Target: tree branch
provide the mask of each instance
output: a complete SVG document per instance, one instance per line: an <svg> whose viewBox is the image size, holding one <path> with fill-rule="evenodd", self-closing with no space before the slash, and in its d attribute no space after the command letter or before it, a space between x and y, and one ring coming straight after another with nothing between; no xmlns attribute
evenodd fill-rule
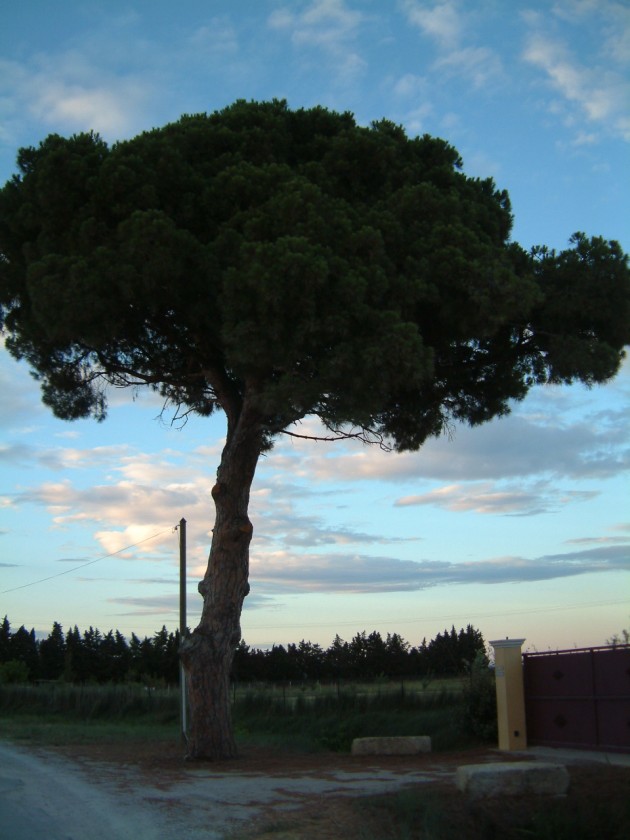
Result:
<svg viewBox="0 0 630 840"><path fill-rule="evenodd" d="M281 433L292 437L306 440L326 442L333 442L352 439L359 440L366 445L378 445L381 450L388 452L392 452L392 446L386 443L383 435L367 428L362 428L358 431L354 432L342 432L341 430L328 427L334 433L330 436L317 436L300 434L284 429L280 430Z"/></svg>

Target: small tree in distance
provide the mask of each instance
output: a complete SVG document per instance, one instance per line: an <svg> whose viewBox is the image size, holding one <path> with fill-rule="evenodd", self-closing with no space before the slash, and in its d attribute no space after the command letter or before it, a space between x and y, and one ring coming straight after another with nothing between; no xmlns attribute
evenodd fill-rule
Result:
<svg viewBox="0 0 630 840"><path fill-rule="evenodd" d="M284 102L239 102L211 115L194 115L110 147L95 134L47 137L38 147L19 151L18 172L0 191L0 323L10 353L27 361L41 383L44 402L62 419L106 415L106 386L154 388L181 413L225 413L227 434L213 492L216 514L207 572L198 588L205 602L199 625L182 646L191 706L190 757L227 758L237 753L229 713L229 672L241 636L240 613L249 588L249 494L258 460L279 434L299 434L300 419L317 415L332 439L350 437L410 451L459 422L477 425L504 413L536 383L605 382L617 372L629 334L630 281L627 260L617 243L577 234L566 251L525 251L509 239L512 220L508 195L491 181L465 177L457 151L441 139L407 137L403 129L385 120L360 128L351 116L319 108L291 111Z"/></svg>

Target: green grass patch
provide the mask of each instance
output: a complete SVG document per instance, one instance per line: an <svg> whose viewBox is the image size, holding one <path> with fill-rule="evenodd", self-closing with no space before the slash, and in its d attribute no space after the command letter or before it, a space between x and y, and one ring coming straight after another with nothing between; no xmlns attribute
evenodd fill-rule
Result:
<svg viewBox="0 0 630 840"><path fill-rule="evenodd" d="M163 690L149 691L142 685L92 685L78 686L61 683L36 685L0 685L0 731L5 738L20 743L45 746L153 741L164 741L178 737L180 708L179 692Z"/></svg>
<svg viewBox="0 0 630 840"><path fill-rule="evenodd" d="M463 718L463 698L461 692L448 691L444 686L440 691L428 694L396 691L346 691L338 693L329 692L305 696L252 691L240 694L233 707L233 717L237 733L243 738L268 738L289 748L294 743L299 743L309 751L318 750L349 751L353 740L360 737L381 736L430 735L435 750L460 749L480 742L480 738L474 733L464 731L460 724Z"/></svg>
<svg viewBox="0 0 630 840"><path fill-rule="evenodd" d="M463 726L465 701L460 680L431 684L430 692L419 682L412 687L398 683L345 685L251 686L234 691L232 713L236 736L239 742L303 752L328 750L348 752L354 738L374 736L429 735L435 750L461 749L481 742L478 734ZM43 743L70 743L131 738L158 737L161 731L169 732L178 727L180 708L179 690L149 689L142 685L72 685L61 682L36 685L0 685L0 715L11 722L12 737Z"/></svg>
<svg viewBox="0 0 630 840"><path fill-rule="evenodd" d="M145 721L120 722L110 721L81 721L64 719L57 716L43 717L30 715L4 716L0 717L0 730L2 737L15 743L36 746L63 746L81 744L100 744L154 742L167 742L179 737L179 729L177 725Z"/></svg>
<svg viewBox="0 0 630 840"><path fill-rule="evenodd" d="M179 690L171 689L149 689L142 685L131 684L113 685L77 685L61 683L39 684L0 685L0 714L19 715L23 714L38 715L60 715L66 719L85 720L122 720L143 717L151 717L166 722L179 719Z"/></svg>

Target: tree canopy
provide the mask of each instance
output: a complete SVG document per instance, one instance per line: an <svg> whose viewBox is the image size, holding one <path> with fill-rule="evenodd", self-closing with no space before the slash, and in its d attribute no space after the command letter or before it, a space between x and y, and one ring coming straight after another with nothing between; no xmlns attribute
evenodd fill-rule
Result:
<svg viewBox="0 0 630 840"><path fill-rule="evenodd" d="M303 416L315 414L334 430L346 423L391 439L397 448L416 448L455 419L477 424L507 410L509 400L522 398L534 381L604 381L615 373L629 333L627 264L618 244L577 235L570 250L557 254L542 248L529 255L509 239L512 218L508 196L491 181L464 176L459 155L447 142L430 137L408 138L402 129L386 121L358 127L352 116L318 109L291 111L284 102L238 103L213 115L194 115L110 147L94 133L64 138L54 135L18 154L19 173L0 191L0 313L10 352L27 360L41 381L45 401L59 417L105 416L105 385L148 384L185 410L208 414L220 406L233 423L247 391L256 404L268 440Z"/></svg>

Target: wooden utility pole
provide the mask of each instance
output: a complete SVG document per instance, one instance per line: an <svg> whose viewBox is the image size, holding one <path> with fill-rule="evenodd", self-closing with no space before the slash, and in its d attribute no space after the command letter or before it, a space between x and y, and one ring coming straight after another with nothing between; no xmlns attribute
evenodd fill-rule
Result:
<svg viewBox="0 0 630 840"><path fill-rule="evenodd" d="M179 543L180 565L180 616L179 620L180 632L180 644L187 635L186 598L186 521L183 517L179 523ZM181 703L181 727L182 737L186 742L187 738L187 708L186 677L183 664L180 659L180 681Z"/></svg>

